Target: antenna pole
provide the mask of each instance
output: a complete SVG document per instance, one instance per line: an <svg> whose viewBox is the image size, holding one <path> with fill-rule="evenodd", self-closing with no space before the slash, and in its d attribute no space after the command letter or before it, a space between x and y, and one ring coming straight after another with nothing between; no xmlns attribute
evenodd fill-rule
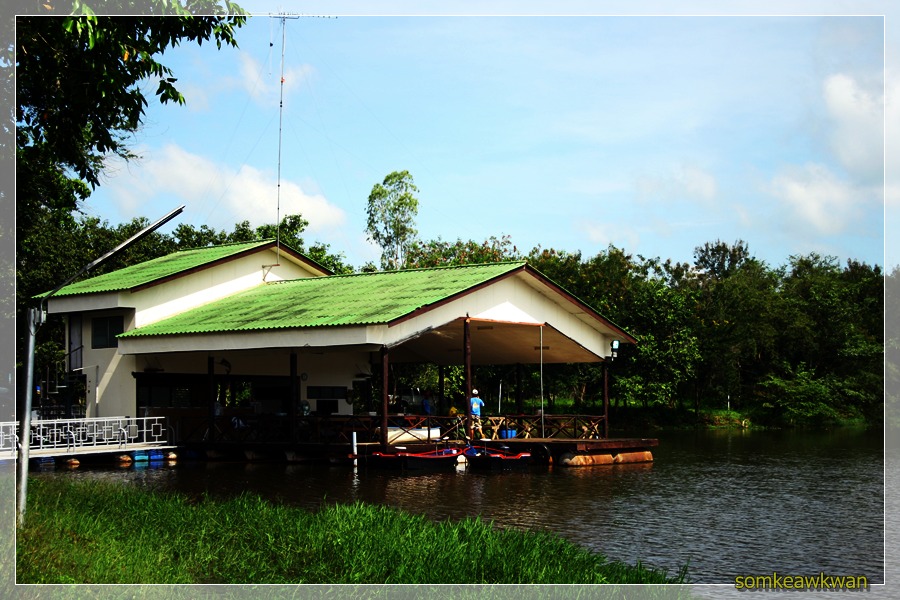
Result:
<svg viewBox="0 0 900 600"><path fill-rule="evenodd" d="M280 203L281 181L282 143L283 111L283 103L285 76L284 78L285 45L286 15L281 15L282 27L282 40L280 74L279 120L278 145L277 172L276 224L276 264L280 264Z"/></svg>
<svg viewBox="0 0 900 600"><path fill-rule="evenodd" d="M280 265L280 228L281 220L280 213L281 179L282 147L283 115L283 104L285 76L284 77L285 61L286 19L299 19L302 15L286 13L282 13L277 17L281 19L282 29L282 40L280 74L279 117L278 140L277 177L276 210L276 262L274 266Z"/></svg>

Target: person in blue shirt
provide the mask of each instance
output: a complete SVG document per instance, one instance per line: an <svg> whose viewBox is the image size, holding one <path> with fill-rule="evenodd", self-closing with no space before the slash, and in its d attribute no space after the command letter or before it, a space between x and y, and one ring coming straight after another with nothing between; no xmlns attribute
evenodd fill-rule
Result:
<svg viewBox="0 0 900 600"><path fill-rule="evenodd" d="M479 434L479 438L484 438L484 434L482 429L480 415L481 417L481 407L485 404L480 397L477 389L472 389L472 396L470 400L471 408L471 413L473 421L473 431L477 430Z"/></svg>

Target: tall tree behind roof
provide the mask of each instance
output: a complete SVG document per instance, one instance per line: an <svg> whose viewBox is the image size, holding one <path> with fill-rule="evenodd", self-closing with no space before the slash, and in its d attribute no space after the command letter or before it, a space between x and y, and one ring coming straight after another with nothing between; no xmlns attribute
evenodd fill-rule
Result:
<svg viewBox="0 0 900 600"><path fill-rule="evenodd" d="M403 266L405 253L417 235L414 220L418 212L418 200L415 194L419 191L414 184L412 175L406 170L388 174L382 183L374 185L368 199L366 232L370 241L376 242L382 249L382 269L398 269Z"/></svg>

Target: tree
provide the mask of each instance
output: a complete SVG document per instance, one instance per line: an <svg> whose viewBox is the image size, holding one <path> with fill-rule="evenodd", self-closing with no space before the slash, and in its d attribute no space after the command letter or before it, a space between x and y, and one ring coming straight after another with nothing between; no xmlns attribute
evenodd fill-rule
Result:
<svg viewBox="0 0 900 600"><path fill-rule="evenodd" d="M369 240L374 242L382 248L382 269L399 269L404 263L404 255L418 233L413 223L418 211L418 200L415 195L418 191L409 172L405 170L388 174L382 183L374 185L368 199L366 232Z"/></svg>
<svg viewBox="0 0 900 600"><path fill-rule="evenodd" d="M782 285L783 307L781 324L777 329L782 334L779 342L780 360L769 383L769 388L779 391L788 384L805 384L802 388L804 394L794 394L804 405L796 410L788 404L792 399L769 403L794 419L811 420L840 415L845 417L862 416L875 423L881 418L884 386L883 372L884 346L884 279L880 269L850 260L843 270L835 258L812 253L805 256L792 256Z"/></svg>
<svg viewBox="0 0 900 600"><path fill-rule="evenodd" d="M492 237L480 243L473 240L465 241L458 239L453 243L445 241L440 238L426 242L417 240L413 241L407 249L405 257L405 268L424 268L446 266L456 266L468 264L479 264L518 260L522 257L507 235L500 238Z"/></svg>
<svg viewBox="0 0 900 600"><path fill-rule="evenodd" d="M748 246L744 241L738 240L731 246L720 240L713 243L706 242L703 246L696 248L694 254L696 267L699 271L716 280L725 279L737 270L746 261L751 258Z"/></svg>
<svg viewBox="0 0 900 600"><path fill-rule="evenodd" d="M140 126L147 100L140 83L148 79L157 81L156 94L161 102L185 103L185 99L175 86L176 79L171 69L158 61L168 47L177 47L183 40L198 43L213 39L220 49L223 45L236 46L235 29L245 22L245 16L195 16L187 14L163 19L152 17L98 17L90 14L83 16L52 17L18 17L16 30L17 102L17 145L26 159L37 151L51 159L53 164L70 171L92 187L97 187L105 156L112 155L128 158L132 156L126 140Z"/></svg>
<svg viewBox="0 0 900 600"><path fill-rule="evenodd" d="M235 30L245 22L245 16L222 14L240 10L226 0L224 8L212 0L192 1L157 0L151 7L155 13L173 15L163 19L151 16L99 17L79 0L68 6L81 15L17 17L14 60L16 69L16 262L16 313L20 323L16 355L23 356L24 310L31 297L89 262L70 257L60 243L72 233L73 216L100 181L107 157L133 158L127 137L139 128L148 102L142 87L149 80L156 80L156 96L163 102L185 103L175 84L174 72L158 61L165 51L185 41L194 42L214 41L218 46L236 46ZM40 5L51 14L57 14L54 1ZM187 9L199 9L212 16L192 16ZM94 252L109 248L88 245L83 248ZM129 2L110 7L127 12ZM50 268L46 278L37 276ZM48 254L54 259L45 263Z"/></svg>
<svg viewBox="0 0 900 600"><path fill-rule="evenodd" d="M885 341L884 371L887 385L885 387L885 400L889 408L885 413L889 418L885 425L895 434L900 428L900 266L896 265L884 279L885 319L884 329L888 335Z"/></svg>

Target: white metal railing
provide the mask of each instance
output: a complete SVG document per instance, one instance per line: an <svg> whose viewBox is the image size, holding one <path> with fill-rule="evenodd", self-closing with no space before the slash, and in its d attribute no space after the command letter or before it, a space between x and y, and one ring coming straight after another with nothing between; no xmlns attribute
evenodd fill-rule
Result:
<svg viewBox="0 0 900 600"><path fill-rule="evenodd" d="M126 448L132 444L156 444L163 445L167 443L167 430L164 416L155 417L119 417L43 420L31 420L31 450L60 449L67 451L75 451L79 448L102 447L111 447ZM0 426L0 453L17 453L19 422L2 422Z"/></svg>
<svg viewBox="0 0 900 600"><path fill-rule="evenodd" d="M12 453L14 456L17 451L18 445L18 422L2 422L0 425L0 453L5 454Z"/></svg>

